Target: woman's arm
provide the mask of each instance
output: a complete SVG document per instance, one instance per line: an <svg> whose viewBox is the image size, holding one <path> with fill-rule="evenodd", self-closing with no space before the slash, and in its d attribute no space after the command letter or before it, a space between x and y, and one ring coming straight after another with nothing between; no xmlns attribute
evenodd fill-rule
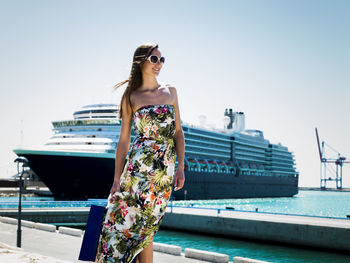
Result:
<svg viewBox="0 0 350 263"><path fill-rule="evenodd" d="M120 179L125 160L126 157L130 147L131 130L132 120L132 110L130 106L126 103L124 98L122 104L123 110L122 117L121 130L116 151L115 164L114 182L110 191L113 195L114 192L119 191L120 181Z"/></svg>
<svg viewBox="0 0 350 263"><path fill-rule="evenodd" d="M174 184L175 188L174 190L176 191L182 188L184 184L185 180L184 169L184 162L185 144L185 140L183 131L181 125L180 113L179 108L177 92L175 87L169 87L174 97L175 118L175 122L176 128L174 137L175 141L175 145L177 156L178 165L177 170L175 174L175 180Z"/></svg>

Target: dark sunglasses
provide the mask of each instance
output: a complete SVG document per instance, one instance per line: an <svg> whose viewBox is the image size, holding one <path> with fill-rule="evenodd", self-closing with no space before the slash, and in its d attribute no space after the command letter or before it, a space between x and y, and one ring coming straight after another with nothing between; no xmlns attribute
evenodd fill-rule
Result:
<svg viewBox="0 0 350 263"><path fill-rule="evenodd" d="M164 64L165 60L165 59L164 57L160 57L159 59L159 57L155 55L152 55L148 57L147 60L149 60L151 64L157 64L158 60L160 61L160 64Z"/></svg>

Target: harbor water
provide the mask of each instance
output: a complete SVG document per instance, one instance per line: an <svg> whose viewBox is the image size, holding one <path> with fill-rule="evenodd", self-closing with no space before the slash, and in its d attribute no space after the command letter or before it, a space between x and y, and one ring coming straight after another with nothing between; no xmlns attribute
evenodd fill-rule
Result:
<svg viewBox="0 0 350 263"><path fill-rule="evenodd" d="M187 233L160 229L153 240L156 242L165 243L180 246L183 248L193 248L227 254L231 257L238 256L276 262L350 262L350 256L333 252L322 251L319 249L313 249L274 244L265 243L248 240L244 240L213 236L202 234ZM299 191L299 194L293 197L283 198L257 198L237 199L173 201L173 205L180 206L203 207L220 209L233 208L240 211L252 211L287 214L312 216L317 217L346 218L350 213L350 192L316 191ZM22 208L31 207L88 207L92 204L105 205L107 200L99 199L90 199L87 201L72 201L74 202L55 201L50 197L23 197L22 202ZM0 208L14 208L18 203L18 197L0 197ZM84 229L84 225L78 226L71 226ZM64 225L58 222L54 225Z"/></svg>
<svg viewBox="0 0 350 263"><path fill-rule="evenodd" d="M230 199L208 200L199 200L173 201L173 205L180 206L201 207L221 209L232 208L241 211L254 211L263 212L287 214L297 215L316 216L336 218L346 218L350 213L350 192L320 191L308 191L300 190L298 194L292 197L258 198ZM88 199L88 201L54 201L53 197L24 197L22 199L22 207L26 208L49 207L88 207L92 204L99 205L106 205L106 199ZM18 206L18 197L0 197L0 208L14 208Z"/></svg>

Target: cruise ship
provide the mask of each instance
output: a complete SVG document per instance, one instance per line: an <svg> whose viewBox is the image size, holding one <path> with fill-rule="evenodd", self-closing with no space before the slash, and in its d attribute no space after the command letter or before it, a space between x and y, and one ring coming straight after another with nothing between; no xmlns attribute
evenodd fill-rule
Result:
<svg viewBox="0 0 350 263"><path fill-rule="evenodd" d="M216 129L204 124L194 125L181 122L185 137L185 184L183 188L177 191L172 191L172 200L196 200L242 198L273 197L290 197L298 193L298 182L299 172L296 171L294 154L280 143L274 144L264 138L263 132L259 130L245 129L245 116L243 112L236 112L229 108L224 111L225 124L223 129ZM118 117L119 105L115 104L95 104L84 106L74 112L72 120L53 121L53 136L39 149L14 149L15 154L28 158L30 167L50 190L56 200L86 200L90 198L107 198L113 182L115 163L115 153L121 128L121 121ZM132 128L131 142L135 136Z"/></svg>

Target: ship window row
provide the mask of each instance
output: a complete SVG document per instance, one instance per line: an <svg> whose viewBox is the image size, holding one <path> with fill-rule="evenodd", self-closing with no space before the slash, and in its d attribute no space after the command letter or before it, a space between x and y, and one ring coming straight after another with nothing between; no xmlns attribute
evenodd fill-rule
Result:
<svg viewBox="0 0 350 263"><path fill-rule="evenodd" d="M80 126L93 125L116 125L120 124L120 120L119 120L115 118L110 118L112 119L97 120L99 119L88 119L72 120L62 121L52 122L52 125L55 127L77 126L80 125Z"/></svg>
<svg viewBox="0 0 350 263"><path fill-rule="evenodd" d="M269 154L266 155L265 154L266 158L272 159L287 160L292 160L293 158L292 156L288 156L274 155L267 155Z"/></svg>
<svg viewBox="0 0 350 263"><path fill-rule="evenodd" d="M187 150L186 148L185 155L186 157L190 157L199 158L197 157L204 158L209 158L207 157L214 159L218 159L222 158L225 159L229 159L230 157L230 155L227 155L215 153L201 152L203 151Z"/></svg>
<svg viewBox="0 0 350 263"><path fill-rule="evenodd" d="M288 152L288 148L285 146L273 144L272 143L270 149L271 147L272 151L275 151Z"/></svg>
<svg viewBox="0 0 350 263"><path fill-rule="evenodd" d="M185 167L186 171L206 172L211 172L216 173L218 172L226 174L236 174L236 169L234 168L216 168L217 167L207 168L209 167L204 168L200 167L201 168L195 167Z"/></svg>
<svg viewBox="0 0 350 263"><path fill-rule="evenodd" d="M240 152L245 153L247 152L253 154L257 156L260 156L265 158L265 154L263 152L255 151L252 149L247 148L245 149L240 147L236 147L235 145L235 152Z"/></svg>
<svg viewBox="0 0 350 263"><path fill-rule="evenodd" d="M276 154L288 154L289 152L287 148L286 149L284 148L270 148L270 150Z"/></svg>
<svg viewBox="0 0 350 263"><path fill-rule="evenodd" d="M185 134L185 138L195 138L201 140L205 140L214 142L218 143L222 143L225 144L230 143L230 142L229 138L226 139L222 139L218 137L214 137L210 136L202 135L187 133L189 134Z"/></svg>
<svg viewBox="0 0 350 263"><path fill-rule="evenodd" d="M235 144L244 145L250 146L256 148L260 148L265 150L267 147L267 143L266 145L260 144L262 145L256 144L242 142L241 140L234 140L234 142Z"/></svg>
<svg viewBox="0 0 350 263"><path fill-rule="evenodd" d="M118 134L113 133L113 135L95 135L84 135L78 134L66 135L62 135L58 134L51 137L51 139L71 138L107 138L114 139L118 137L119 136L119 132Z"/></svg>
<svg viewBox="0 0 350 263"><path fill-rule="evenodd" d="M275 172L270 172L266 174L267 176L276 177L297 177L297 174L295 173L285 172L287 173L283 172L279 172L273 173Z"/></svg>
<svg viewBox="0 0 350 263"><path fill-rule="evenodd" d="M216 138L219 137L224 139L228 139L228 136L226 135L221 134L217 133L214 133L209 131L198 129L189 128L188 131L189 133L196 134L208 135L208 136ZM192 131L193 130L195 131Z"/></svg>
<svg viewBox="0 0 350 263"><path fill-rule="evenodd" d="M294 155L288 154L290 155L284 154L286 155L279 154L272 153L274 154L272 154L268 152L266 154L267 159L268 158L272 158L287 159L293 159L294 157Z"/></svg>
<svg viewBox="0 0 350 263"><path fill-rule="evenodd" d="M217 145L212 143L208 143L196 141L191 140L187 139L186 138L185 143L186 145L200 147L204 149L208 148L217 149L222 149L230 151L231 149L231 147L226 145Z"/></svg>
<svg viewBox="0 0 350 263"><path fill-rule="evenodd" d="M238 160L245 161L249 161L256 162L262 164L260 163L265 163L267 162L263 159L259 159L254 157L246 156L235 155L234 158Z"/></svg>
<svg viewBox="0 0 350 263"><path fill-rule="evenodd" d="M270 157L267 157L272 161L274 161L279 162L277 161L286 162L293 162L293 158L289 157L282 158L274 156Z"/></svg>
<svg viewBox="0 0 350 263"><path fill-rule="evenodd" d="M292 166L285 167L272 165L268 164L266 165L266 169L273 170L282 170L295 171L296 169L296 167L294 165Z"/></svg>
<svg viewBox="0 0 350 263"><path fill-rule="evenodd" d="M54 143L69 143L67 144L74 143L80 143L91 142L95 144L96 143L115 143L119 142L117 140L113 140L113 138L108 138L105 137L101 138L64 138L66 139L60 138L52 138L47 142Z"/></svg>
<svg viewBox="0 0 350 263"><path fill-rule="evenodd" d="M242 159L247 158L249 158L249 160L260 161L260 162L264 162L267 161L263 158L260 158L253 155L247 154L239 154L235 153L234 156L236 158L244 160Z"/></svg>
<svg viewBox="0 0 350 263"><path fill-rule="evenodd" d="M294 169L294 164L276 164L270 163L269 162L268 167L272 168L271 167L275 169Z"/></svg>
<svg viewBox="0 0 350 263"><path fill-rule="evenodd" d="M109 145L114 146L118 143L114 143L104 142L106 143L100 142L49 142L44 145L87 145L85 144L90 145Z"/></svg>
<svg viewBox="0 0 350 263"><path fill-rule="evenodd" d="M57 132L64 132L68 130L71 131L75 131L90 132L90 133L97 130L100 131L116 132L121 130L121 126L119 125L106 125L103 127L100 126L102 125L97 125L93 124L95 125L84 126L86 125L78 126L73 126L73 128L70 124L70 126L55 128L51 129Z"/></svg>
<svg viewBox="0 0 350 263"><path fill-rule="evenodd" d="M278 169L285 170L285 169L290 170L288 169L294 170L294 167L291 165L276 165L272 164L267 166L275 170L280 170Z"/></svg>
<svg viewBox="0 0 350 263"><path fill-rule="evenodd" d="M294 166L294 163L287 163L281 164L269 163L269 166L272 167L278 167L283 168L287 167L289 168Z"/></svg>
<svg viewBox="0 0 350 263"><path fill-rule="evenodd" d="M273 160L277 160L288 161L292 161L294 157L290 156L284 156L278 155L280 156L273 155L268 157L271 158Z"/></svg>
<svg viewBox="0 0 350 263"><path fill-rule="evenodd" d="M262 176L287 176L296 177L297 175L296 173L284 172L280 172L260 171L253 171L243 170L239 172L241 176L249 175ZM229 174L237 174L238 176L238 171L234 167L226 169L224 168L219 169L215 167L210 168L206 167L199 168L197 167L185 167L186 171L206 172L212 172L217 173L217 172Z"/></svg>
<svg viewBox="0 0 350 263"><path fill-rule="evenodd" d="M281 160L277 160L274 158L273 157L270 161L273 163L277 163L278 165L278 163L283 164L290 163L294 163L293 160L290 159L286 160L287 159Z"/></svg>
<svg viewBox="0 0 350 263"><path fill-rule="evenodd" d="M284 170L288 169L286 170L295 170L294 166L290 165L288 166L276 165L272 165L268 167L272 167L272 168L277 170L279 169Z"/></svg>
<svg viewBox="0 0 350 263"><path fill-rule="evenodd" d="M185 144L185 148L188 149L195 149L199 151L214 152L212 153L219 152L224 153L231 154L231 150L229 149L222 148L216 147L204 147L199 145L195 145Z"/></svg>
<svg viewBox="0 0 350 263"><path fill-rule="evenodd" d="M79 114L94 113L117 113L117 110L113 110L109 109L110 110L92 110L76 111L74 114L74 115Z"/></svg>
<svg viewBox="0 0 350 263"><path fill-rule="evenodd" d="M243 162L247 161L251 161L263 164L267 164L268 162L264 160L260 160L244 157L239 156L235 156L233 157L237 160L239 160Z"/></svg>
<svg viewBox="0 0 350 263"><path fill-rule="evenodd" d="M185 132L185 137L191 137L201 139L205 138L206 140L210 140L216 142L220 141L226 143L230 142L230 138L229 137L223 138L218 137L214 136L204 135L200 135L193 133L189 132Z"/></svg>
<svg viewBox="0 0 350 263"><path fill-rule="evenodd" d="M185 137L185 142L187 142L192 145L200 145L205 148L206 147L217 147L222 148L231 149L231 147L229 143L226 143L226 144L211 140L201 139L203 140L198 139Z"/></svg>
<svg viewBox="0 0 350 263"><path fill-rule="evenodd" d="M257 153L252 151L238 150L237 149L233 152L236 154L242 155L246 155L255 156L259 158L265 159L265 155L261 154L262 153Z"/></svg>
<svg viewBox="0 0 350 263"><path fill-rule="evenodd" d="M277 171L270 171L275 175L286 176L291 175L289 176L294 176L295 174L295 176L299 173L294 171L293 172Z"/></svg>
<svg viewBox="0 0 350 263"><path fill-rule="evenodd" d="M115 131L115 129L107 128L99 128L95 129L91 128L86 129L82 128L78 129L74 128L74 129L72 128L68 128L70 129L60 129L59 132L72 132L72 131L76 132L80 132L89 131L89 132L94 131L111 131L109 132Z"/></svg>
<svg viewBox="0 0 350 263"><path fill-rule="evenodd" d="M209 143L221 146L230 146L230 141L224 141L218 140L220 141L213 139L203 139L203 138L199 136L187 135L189 136L185 136L185 137L186 140L190 140L200 142Z"/></svg>
<svg viewBox="0 0 350 263"><path fill-rule="evenodd" d="M236 150L235 149L234 154L238 155L247 156L253 156L257 158L264 159L264 160L266 159L265 156L259 153L257 153L249 151Z"/></svg>
<svg viewBox="0 0 350 263"><path fill-rule="evenodd" d="M277 170L279 171L293 173L295 172L295 169L291 168L287 169L289 168L281 168ZM278 169L273 169L276 170Z"/></svg>
<svg viewBox="0 0 350 263"><path fill-rule="evenodd" d="M234 145L235 149L238 150L249 151L262 154L263 155L265 155L265 151L266 150L257 148L242 146L235 144Z"/></svg>
<svg viewBox="0 0 350 263"><path fill-rule="evenodd" d="M273 152L268 152L275 156L283 156L290 157L292 154L289 152L281 152L271 151Z"/></svg>
<svg viewBox="0 0 350 263"><path fill-rule="evenodd" d="M202 145L204 147L209 147L211 146L216 147L232 149L231 148L229 144L214 143L210 143L202 140L200 140L189 138L185 138L185 142L190 144L193 145Z"/></svg>
<svg viewBox="0 0 350 263"><path fill-rule="evenodd" d="M258 137L259 138L250 136L248 135L245 136L241 134L235 138L235 141L238 141L244 143L256 145L266 147L268 146L268 142L265 140L261 141L261 137Z"/></svg>
<svg viewBox="0 0 350 263"><path fill-rule="evenodd" d="M219 153L225 154L225 153L229 156L231 152L230 150L221 149L209 147L205 147L205 148L199 146L191 145L185 145L185 149L191 150L195 150L200 151L210 152L214 154Z"/></svg>

